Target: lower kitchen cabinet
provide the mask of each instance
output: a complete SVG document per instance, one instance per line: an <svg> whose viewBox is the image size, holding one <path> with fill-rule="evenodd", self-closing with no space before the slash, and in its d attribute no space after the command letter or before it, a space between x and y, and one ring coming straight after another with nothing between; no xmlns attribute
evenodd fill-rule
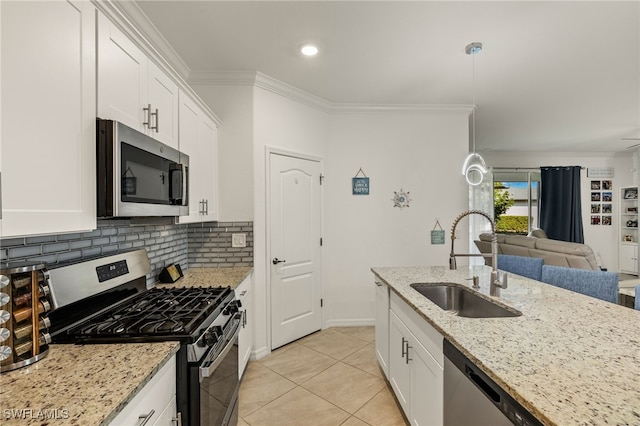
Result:
<svg viewBox="0 0 640 426"><path fill-rule="evenodd" d="M239 356L238 371L238 377L242 378L243 373L250 358L253 348L253 320L254 316L253 273L246 277L240 285L236 288L235 292L238 299L242 303L243 315L240 332L238 338L238 352Z"/></svg>
<svg viewBox="0 0 640 426"><path fill-rule="evenodd" d="M375 343L375 353L381 368L388 380L389 376L389 291L389 287L376 279L376 290Z"/></svg>
<svg viewBox="0 0 640 426"><path fill-rule="evenodd" d="M412 425L443 425L443 382L444 378L442 344L442 336L392 292L390 299L389 322L389 381L396 396L406 416Z"/></svg>
<svg viewBox="0 0 640 426"><path fill-rule="evenodd" d="M638 273L638 244L630 242L624 242L619 244L619 268L620 272L637 275Z"/></svg>
<svg viewBox="0 0 640 426"><path fill-rule="evenodd" d="M137 425L143 424L153 426L173 426L180 423L177 421L178 417L176 401L176 358L174 355L151 379L127 405L123 409L110 424L110 426Z"/></svg>

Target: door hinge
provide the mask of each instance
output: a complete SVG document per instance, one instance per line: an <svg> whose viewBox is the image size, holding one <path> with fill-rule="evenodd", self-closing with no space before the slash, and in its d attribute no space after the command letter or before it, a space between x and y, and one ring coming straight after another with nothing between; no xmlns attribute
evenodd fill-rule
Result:
<svg viewBox="0 0 640 426"><path fill-rule="evenodd" d="M320 303L321 301L320 306L323 307L323 300L321 297Z"/></svg>
<svg viewBox="0 0 640 426"><path fill-rule="evenodd" d="M321 173L319 177L320 185L323 185L324 175L322 174Z"/></svg>
<svg viewBox="0 0 640 426"><path fill-rule="evenodd" d="M320 246L323 246L323 239L321 236L320 241Z"/></svg>

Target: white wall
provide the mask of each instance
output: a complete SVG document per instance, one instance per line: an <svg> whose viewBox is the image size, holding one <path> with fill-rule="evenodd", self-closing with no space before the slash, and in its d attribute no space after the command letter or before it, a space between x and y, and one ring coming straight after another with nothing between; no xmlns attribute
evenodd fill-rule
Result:
<svg viewBox="0 0 640 426"><path fill-rule="evenodd" d="M327 114L317 109L289 99L257 86L254 90L253 167L255 172L254 181L254 208L255 212L254 225L254 258L256 310L256 318L264 319L256 322L256 346L261 353L270 348L269 335L270 322L268 318L269 308L269 297L267 284L271 266L268 256L267 239L266 186L266 151L267 147L321 158L325 157L326 143L329 124Z"/></svg>
<svg viewBox="0 0 640 426"><path fill-rule="evenodd" d="M333 114L327 154L325 188L325 242L324 251L325 273L325 292L328 297L329 325L373 324L375 297L371 266L427 265L447 265L450 246L449 231L454 218L468 206L468 188L459 170L468 151L468 112L389 112ZM370 195L352 195L351 180L361 167L370 179ZM430 234L437 218L446 232L445 245L430 245ZM392 200L394 192L401 190L408 191L411 199L410 207L402 209L395 207ZM463 238L455 244L463 250L467 245L466 231L458 234ZM466 229L467 221L461 223Z"/></svg>
<svg viewBox="0 0 640 426"><path fill-rule="evenodd" d="M636 180L633 168L633 153L578 153L554 153L550 154L535 152L488 152L482 153L488 165L494 167L516 167L535 168L543 166L562 166L577 165L585 167L581 174L581 195L585 243L592 248L601 265L611 271L618 271L618 238L619 220L617 216L619 211L619 187L624 186L634 185ZM591 210L590 181L602 179L586 177L588 167L614 167L613 188L613 226L590 225Z"/></svg>

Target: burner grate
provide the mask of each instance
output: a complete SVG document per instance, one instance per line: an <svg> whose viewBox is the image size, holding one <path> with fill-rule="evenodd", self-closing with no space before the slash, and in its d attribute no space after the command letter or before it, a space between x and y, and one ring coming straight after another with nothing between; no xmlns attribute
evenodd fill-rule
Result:
<svg viewBox="0 0 640 426"><path fill-rule="evenodd" d="M130 336L134 337L147 336L188 336L196 332L198 328L216 309L221 308L224 301L232 290L228 287L166 288L160 288L156 287L142 293L92 318L69 330L69 334L78 336L82 338L97 337Z"/></svg>

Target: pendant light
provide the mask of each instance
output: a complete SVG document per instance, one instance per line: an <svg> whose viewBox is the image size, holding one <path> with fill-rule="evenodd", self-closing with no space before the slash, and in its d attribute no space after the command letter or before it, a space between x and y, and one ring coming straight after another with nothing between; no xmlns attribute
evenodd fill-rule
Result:
<svg viewBox="0 0 640 426"><path fill-rule="evenodd" d="M485 162L481 155L476 152L475 139L476 134L475 127L475 113L476 109L475 96L475 60L474 55L478 53L482 50L482 43L478 42L474 42L466 46L465 50L466 54L471 55L473 59L473 99L472 122L472 151L466 158L463 164L462 173L465 177L469 185L476 186L482 183L484 176L487 172L487 167Z"/></svg>

